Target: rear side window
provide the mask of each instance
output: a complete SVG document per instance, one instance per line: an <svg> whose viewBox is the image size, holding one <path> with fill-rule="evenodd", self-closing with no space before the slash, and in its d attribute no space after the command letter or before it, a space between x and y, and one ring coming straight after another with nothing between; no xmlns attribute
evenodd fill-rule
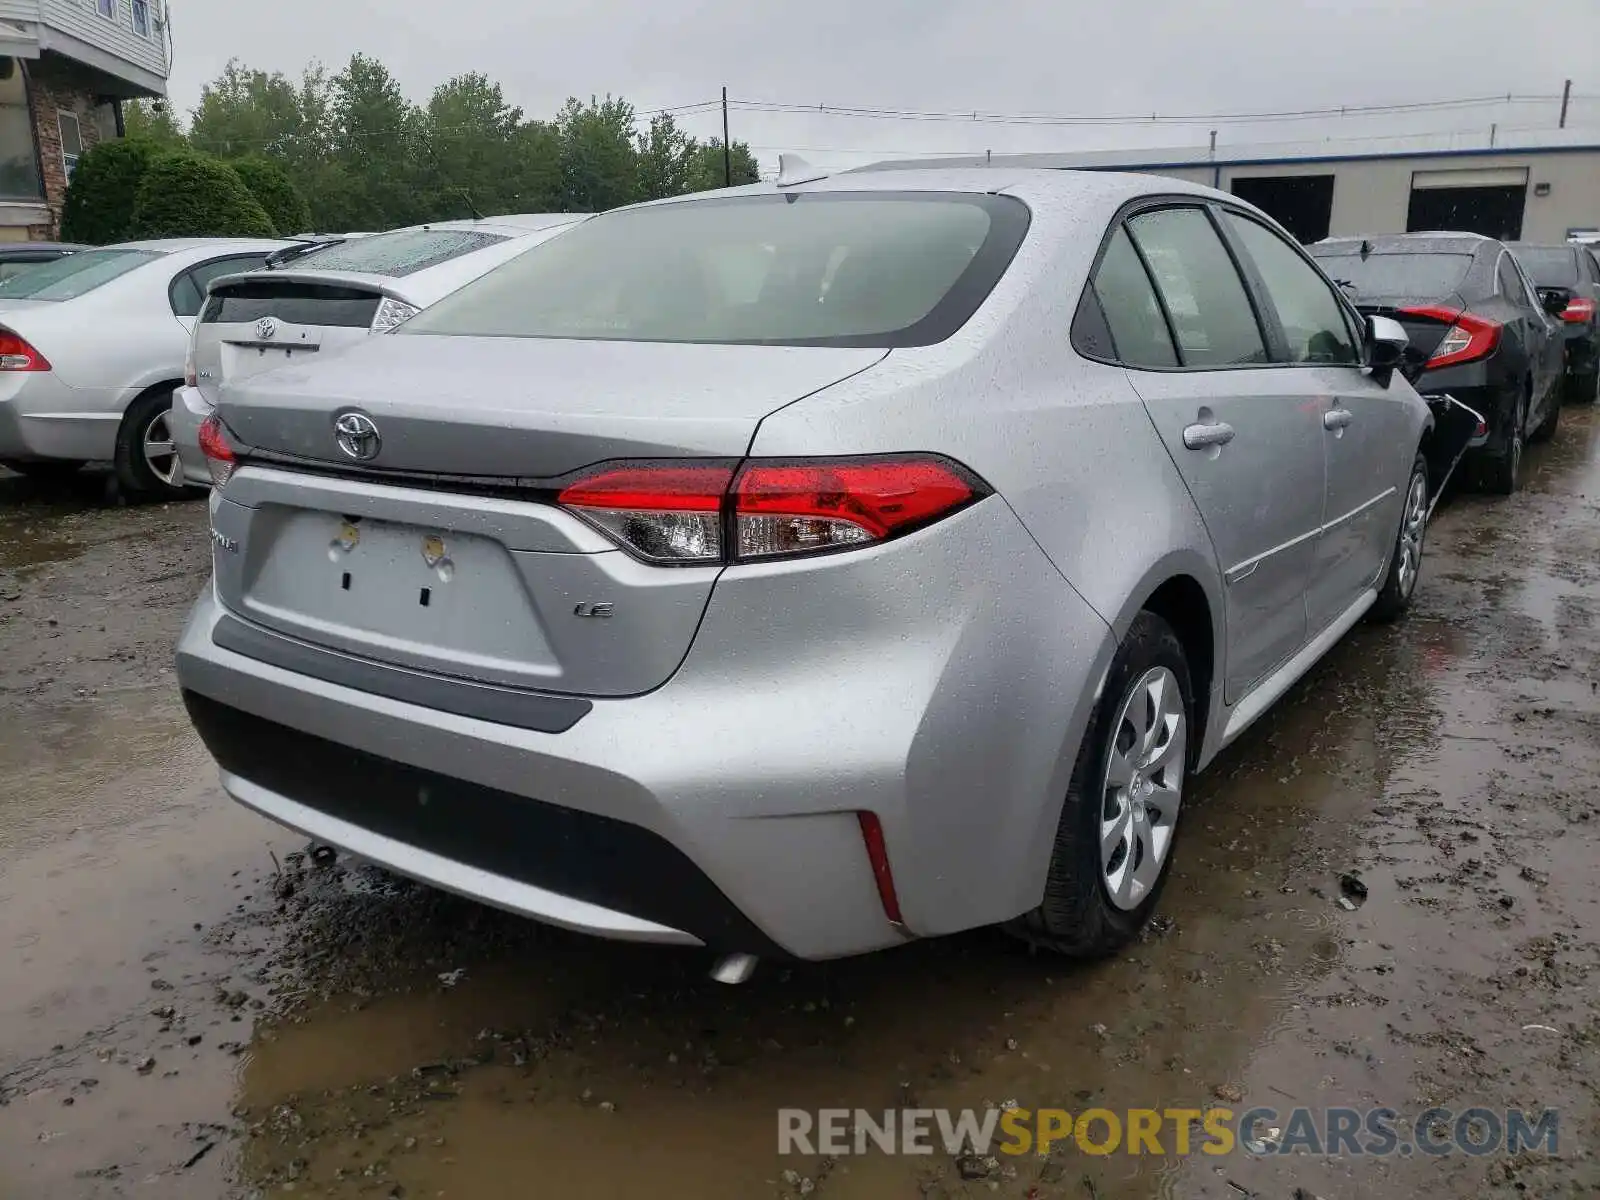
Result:
<svg viewBox="0 0 1600 1200"><path fill-rule="evenodd" d="M199 313L211 281L224 275L260 269L266 260L264 254L228 258L202 264L175 279L169 293L175 316L193 316Z"/></svg>
<svg viewBox="0 0 1600 1200"><path fill-rule="evenodd" d="M1172 208L1140 213L1128 221L1130 232L1149 266L1175 330L1183 366L1216 367L1266 363L1268 357L1261 329L1235 265L1206 213L1198 208Z"/></svg>
<svg viewBox="0 0 1600 1200"><path fill-rule="evenodd" d="M339 271L381 275L400 278L507 240L504 236L474 230L400 230L349 240L303 256L295 261L295 269Z"/></svg>
<svg viewBox="0 0 1600 1200"><path fill-rule="evenodd" d="M396 333L705 343L895 347L934 344L958 330L999 281L1027 230L1028 209L1014 198L975 193L809 193L690 200L601 214L501 266L406 322Z"/></svg>
<svg viewBox="0 0 1600 1200"><path fill-rule="evenodd" d="M1100 305L1113 343L1113 354L1120 362L1133 367L1176 367L1178 361L1165 318L1148 274L1125 230L1119 226L1109 242L1092 284L1094 294Z"/></svg>
<svg viewBox="0 0 1600 1200"><path fill-rule="evenodd" d="M1224 216L1259 274L1268 297L1277 314L1286 341L1287 362L1352 365L1361 359L1344 309L1325 280L1295 249L1264 225L1230 211Z"/></svg>

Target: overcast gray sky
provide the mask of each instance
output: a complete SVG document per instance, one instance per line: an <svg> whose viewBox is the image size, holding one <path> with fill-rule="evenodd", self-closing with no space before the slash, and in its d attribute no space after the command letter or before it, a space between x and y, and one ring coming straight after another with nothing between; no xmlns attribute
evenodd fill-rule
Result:
<svg viewBox="0 0 1600 1200"><path fill-rule="evenodd" d="M382 59L416 101L449 76L478 69L501 82L509 99L532 115L549 116L568 95L620 94L643 110L714 99L724 84L735 99L923 110L1101 115L1245 112L1443 100L1504 94L1556 96L1569 76L1578 94L1568 126L1600 129L1600 4L1593 0L1543 0L1515 7L1507 0L1211 0L1057 0L805 0L788 3L706 0L675 4L646 0L275 0L271 4L170 0L175 51L170 97L185 114L230 57L295 77L313 56L336 69L356 50ZM770 165L783 148L832 166L915 153L1204 145L1209 125L1040 127L734 111L732 132ZM1558 104L1551 102L1267 124L1219 124L1219 144L1454 130L1555 126ZM721 131L719 114L682 116L683 125L703 136Z"/></svg>

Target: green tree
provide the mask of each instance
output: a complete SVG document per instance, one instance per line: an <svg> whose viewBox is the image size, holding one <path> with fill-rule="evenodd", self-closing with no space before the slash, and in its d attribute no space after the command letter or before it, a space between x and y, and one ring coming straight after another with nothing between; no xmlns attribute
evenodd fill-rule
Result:
<svg viewBox="0 0 1600 1200"><path fill-rule="evenodd" d="M413 223L430 215L417 189L424 176L418 160L426 157L421 118L415 107L407 101L397 81L379 61L358 53L332 82L332 112L337 133L334 151L362 196L368 228L380 228Z"/></svg>
<svg viewBox="0 0 1600 1200"><path fill-rule="evenodd" d="M187 140L174 115L170 104L160 101L155 102L136 100L125 103L123 110L126 137L155 143L166 149L181 148Z"/></svg>
<svg viewBox="0 0 1600 1200"><path fill-rule="evenodd" d="M723 145L720 139L713 138L694 147L687 170L688 184L685 190L692 192L726 187ZM732 166L732 186L760 182L759 163L745 143L735 141L731 145L729 158Z"/></svg>
<svg viewBox="0 0 1600 1200"><path fill-rule="evenodd" d="M603 102L592 98L586 105L574 98L569 99L555 121L561 147L562 209L574 212L597 212L633 201L637 196L637 153L634 142L634 112L631 104L608 95Z"/></svg>
<svg viewBox="0 0 1600 1200"><path fill-rule="evenodd" d="M424 191L426 209L432 214L453 212L470 216L469 203L485 213L504 212L515 206L514 173L507 170L514 156L516 134L522 122L522 111L507 104L500 87L478 72L450 79L435 90L417 124L426 152L421 171L427 182Z"/></svg>
<svg viewBox="0 0 1600 1200"><path fill-rule="evenodd" d="M679 128L671 114L661 114L652 118L648 132L638 136L637 181L639 199L657 199L681 194L688 190L690 161L698 148L696 141Z"/></svg>
<svg viewBox="0 0 1600 1200"><path fill-rule="evenodd" d="M507 174L511 187L507 208L521 212L563 212L562 138L556 126L550 122L530 121L521 125L513 134Z"/></svg>
<svg viewBox="0 0 1600 1200"><path fill-rule="evenodd" d="M286 236L311 231L312 219L306 200L282 166L273 160L258 156L239 159L229 163L261 205L278 231Z"/></svg>
<svg viewBox="0 0 1600 1200"><path fill-rule="evenodd" d="M269 237L275 234L274 226L263 207L232 168L212 158L185 150L160 156L151 165L138 189L133 216L133 236L143 238L188 237Z"/></svg>
<svg viewBox="0 0 1600 1200"><path fill-rule="evenodd" d="M203 88L200 104L192 113L189 140L195 149L222 158L264 154L279 156L288 154L302 131L303 123L299 92L283 74L246 69L236 60L230 60L219 77Z"/></svg>
<svg viewBox="0 0 1600 1200"><path fill-rule="evenodd" d="M162 151L155 142L144 139L111 139L99 143L85 152L77 164L64 201L60 235L64 241L102 245L127 240L132 236L135 197L145 176Z"/></svg>

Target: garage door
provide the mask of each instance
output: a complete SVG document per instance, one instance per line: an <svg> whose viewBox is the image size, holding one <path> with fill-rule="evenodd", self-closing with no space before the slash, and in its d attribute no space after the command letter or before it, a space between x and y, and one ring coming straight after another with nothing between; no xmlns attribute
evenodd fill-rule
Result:
<svg viewBox="0 0 1600 1200"><path fill-rule="evenodd" d="M1521 237L1528 181L1528 168L1482 168L1414 172L1407 224L1408 232L1431 231L1472 232L1504 240L1515 240Z"/></svg>

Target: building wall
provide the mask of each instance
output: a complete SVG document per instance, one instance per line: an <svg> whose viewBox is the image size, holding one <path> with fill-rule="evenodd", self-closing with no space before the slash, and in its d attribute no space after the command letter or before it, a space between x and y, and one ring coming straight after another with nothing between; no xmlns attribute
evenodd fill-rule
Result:
<svg viewBox="0 0 1600 1200"><path fill-rule="evenodd" d="M1221 168L1221 189L1231 191L1232 180L1240 177L1334 175L1335 181L1330 233L1335 236L1404 232L1415 171L1481 170L1501 168L1527 168L1528 190L1522 236L1527 241L1547 242L1564 240L1570 228L1600 228L1600 152L1568 153L1379 159L1330 163L1302 162ZM1183 178L1194 178L1194 171L1175 169L1161 173ZM1538 184L1549 183L1550 195L1542 197L1535 195Z"/></svg>
<svg viewBox="0 0 1600 1200"><path fill-rule="evenodd" d="M166 33L164 22L167 14L166 4L159 0L150 0L150 37L135 34L132 22L132 0L118 0L114 19L101 16L94 0L36 0L43 23L80 39L164 78L167 74Z"/></svg>
<svg viewBox="0 0 1600 1200"><path fill-rule="evenodd" d="M78 117L82 146L84 152L101 140L103 119L92 73L75 63L52 54L26 64L45 199L51 218L50 227L30 229L30 237L40 240L57 238L67 185L60 130L60 114L68 111Z"/></svg>

